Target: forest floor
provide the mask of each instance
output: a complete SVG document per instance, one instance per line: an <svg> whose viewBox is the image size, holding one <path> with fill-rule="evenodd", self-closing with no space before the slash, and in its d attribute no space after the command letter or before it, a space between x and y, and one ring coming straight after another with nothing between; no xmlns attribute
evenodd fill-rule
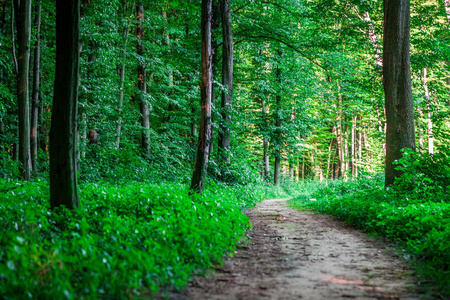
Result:
<svg viewBox="0 0 450 300"><path fill-rule="evenodd" d="M182 300L189 299L302 299L419 299L412 270L399 256L395 249L385 241L380 239L370 238L365 234L338 221L331 216L315 214L309 211L301 211L288 208L285 199L274 199L261 202L255 208L245 211L254 227L248 232L248 240L240 245L233 256L227 258L224 264L209 272L207 277L197 275L182 292L165 295L170 299Z"/></svg>

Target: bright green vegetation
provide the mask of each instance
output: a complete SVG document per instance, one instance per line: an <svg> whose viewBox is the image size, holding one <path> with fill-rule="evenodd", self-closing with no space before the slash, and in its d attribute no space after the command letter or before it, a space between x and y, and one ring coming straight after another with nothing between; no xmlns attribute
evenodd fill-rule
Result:
<svg viewBox="0 0 450 300"><path fill-rule="evenodd" d="M169 288L182 288L194 272L200 272L213 263L219 263L236 245L250 225L246 216L241 214L241 210L254 204L263 195L261 191L248 187L209 186L203 195L189 196L186 185L172 184L131 184L119 187L96 184L86 184L81 187L81 208L71 211L65 209L51 212L48 201L48 184L42 180L34 182L21 182L1 180L0 185L0 294L7 299L31 298L38 299L121 298L133 297L143 293L151 294Z"/></svg>
<svg viewBox="0 0 450 300"><path fill-rule="evenodd" d="M399 243L405 249L405 258L409 258L417 267L418 274L426 283L431 279L430 292L450 296L450 174L449 170L450 157L440 154L433 157L416 153L407 152L401 160L398 167L405 170L405 174L397 181L395 186L389 189L384 189L384 179L380 176L347 181L329 181L312 192L305 193L290 201L292 206L300 208L310 208L321 213L332 214L359 228L376 235L387 237Z"/></svg>

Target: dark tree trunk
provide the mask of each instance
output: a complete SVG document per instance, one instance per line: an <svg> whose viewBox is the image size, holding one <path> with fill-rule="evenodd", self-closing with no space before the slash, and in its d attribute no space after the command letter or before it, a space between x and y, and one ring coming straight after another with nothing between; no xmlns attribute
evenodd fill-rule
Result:
<svg viewBox="0 0 450 300"><path fill-rule="evenodd" d="M414 124L414 115L411 86L409 43L410 17L410 0L384 0L384 26L383 61L383 80L385 95L386 119L386 154L385 185L389 186L393 184L396 177L401 176L401 171L395 169L393 162L402 157L401 149L406 148L415 149Z"/></svg>
<svg viewBox="0 0 450 300"><path fill-rule="evenodd" d="M35 172L37 171L37 162L38 140L38 130L39 108L40 79L40 36L41 14L41 5L37 4L35 8L36 17L35 15L36 31L36 39L34 53L33 81L32 101L31 118L31 135L30 135L31 153L32 167Z"/></svg>
<svg viewBox="0 0 450 300"><path fill-rule="evenodd" d="M137 6L137 20L138 20L136 29L138 41L137 44L137 53L139 57L138 70L138 86L139 92L138 96L140 105L141 120L142 130L142 139L141 146L144 152L144 154L148 156L150 153L150 138L149 131L150 127L149 116L149 108L144 96L146 93L146 73L145 64L143 56L144 52L143 46L144 36L143 24L144 20L144 14L143 3L139 3Z"/></svg>
<svg viewBox="0 0 450 300"><path fill-rule="evenodd" d="M30 111L29 104L29 70L30 48L31 24L31 0L15 0L14 2L16 17L18 55L17 92L18 105L19 111L18 115L19 125L19 160L22 164L24 168L22 174L23 179L28 181L30 178L31 165L30 142L30 124L29 115Z"/></svg>
<svg viewBox="0 0 450 300"><path fill-rule="evenodd" d="M80 0L57 0L56 5L56 66L51 128L50 131L50 201L52 209L63 205L70 209L79 207L79 200L77 186L76 151L77 145L76 141L77 123L77 108L79 77L79 59L80 51L79 28Z"/></svg>
<svg viewBox="0 0 450 300"><path fill-rule="evenodd" d="M222 16L222 33L223 37L222 68L222 84L226 90L222 91L221 105L222 113L221 127L219 131L219 150L223 162L230 163L230 157L229 153L230 149L230 130L229 128L231 120L231 112L233 97L233 41L230 6L229 0L221 0L222 10L221 8Z"/></svg>
<svg viewBox="0 0 450 300"><path fill-rule="evenodd" d="M202 0L201 25L201 68L202 72L201 89L201 115L199 135L196 158L190 189L199 193L203 191L206 179L209 154L209 146L211 135L211 107L212 85L212 62L211 39L212 0Z"/></svg>

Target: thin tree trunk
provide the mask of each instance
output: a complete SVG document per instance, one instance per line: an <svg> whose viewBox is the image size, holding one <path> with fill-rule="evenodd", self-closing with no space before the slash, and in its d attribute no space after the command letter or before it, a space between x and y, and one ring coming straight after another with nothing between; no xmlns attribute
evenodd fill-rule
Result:
<svg viewBox="0 0 450 300"><path fill-rule="evenodd" d="M419 150L422 154L423 153L424 145L423 133L423 129L421 120L423 117L423 111L421 107L419 106L418 105L417 110L418 115L417 120L416 127L418 132L419 140L418 142L419 146Z"/></svg>
<svg viewBox="0 0 450 300"><path fill-rule="evenodd" d="M428 69L426 66L423 71L423 80L427 110L427 115L428 117L427 122L427 126L428 148L428 153L431 155L435 154L434 153L434 144L433 129L433 125L431 108L430 97L427 79Z"/></svg>
<svg viewBox="0 0 450 300"><path fill-rule="evenodd" d="M36 17L35 15L36 31L36 39L34 53L33 83L32 101L31 120L31 135L30 135L31 153L32 167L35 172L37 171L37 162L38 140L38 135L37 137L38 129L39 106L40 80L40 36L41 14L41 5L37 4L35 8Z"/></svg>
<svg viewBox="0 0 450 300"><path fill-rule="evenodd" d="M356 145L357 147L356 128L357 117L356 115L353 119L352 125L352 129L351 133L352 137L351 150L351 173L354 178L358 177L354 175L356 175L357 164Z"/></svg>
<svg viewBox="0 0 450 300"><path fill-rule="evenodd" d="M386 156L385 185L389 186L393 184L395 179L401 175L401 171L395 169L393 162L401 158L402 154L402 149L407 148L415 149L414 124L414 112L412 98L410 68L409 42L410 16L410 0L384 0L384 19L383 64L383 81L385 94L386 126Z"/></svg>
<svg viewBox="0 0 450 300"><path fill-rule="evenodd" d="M291 181L295 180L294 179L294 168L292 163L290 161L289 166L289 176Z"/></svg>
<svg viewBox="0 0 450 300"><path fill-rule="evenodd" d="M360 115L359 119L360 131L359 129L358 135L359 139L358 146L358 160L357 177L360 169L361 171L363 168L362 160L363 138L363 129L362 122L362 118ZM358 169L359 167L359 171Z"/></svg>
<svg viewBox="0 0 450 300"><path fill-rule="evenodd" d="M276 107L275 136L276 141L275 146L275 156L274 177L274 184L278 186L280 184L281 176L281 115L281 96L280 91L276 96ZM279 83L281 83L281 69L277 66L276 72L276 76ZM281 58L281 52L279 49L278 54Z"/></svg>
<svg viewBox="0 0 450 300"><path fill-rule="evenodd" d="M146 72L144 58L144 50L143 46L144 36L143 24L144 20L144 13L143 4L142 2L137 5L137 27L136 29L138 42L136 47L139 58L138 67L138 87L139 91L138 96L140 106L141 122L142 130L141 147L145 155L148 156L150 153L150 138L149 131L150 127L149 114L149 108L147 102L145 98L146 90Z"/></svg>
<svg viewBox="0 0 450 300"><path fill-rule="evenodd" d="M122 36L124 44L122 50L122 57L123 61L119 69L119 91L118 114L118 118L116 128L116 137L115 139L116 149L119 149L120 145L122 125L122 118L123 102L124 94L123 87L124 89L125 71L125 61L127 54L127 45L131 19L130 19L127 24ZM133 1L131 5L131 12L133 12L135 7L135 2Z"/></svg>
<svg viewBox="0 0 450 300"><path fill-rule="evenodd" d="M269 172L270 168L269 159L269 139L267 136L263 136L263 159L264 179L267 180L269 179ZM267 107L264 99L262 99L262 114L264 125L264 130L267 130L267 125L268 127L267 120Z"/></svg>
<svg viewBox="0 0 450 300"><path fill-rule="evenodd" d="M29 71L30 49L31 25L31 0L15 0L14 2L16 15L17 39L18 51L18 58L17 95L19 111L19 160L22 164L23 168L22 175L23 179L27 181L30 179L31 164L30 141L30 121L29 116L30 112L29 103Z"/></svg>
<svg viewBox="0 0 450 300"><path fill-rule="evenodd" d="M229 127L231 123L231 112L233 97L233 39L231 22L230 1L228 0L221 0L222 10L221 8L222 16L222 34L223 38L222 67L222 85L226 89L222 91L221 105L222 111L221 129L219 131L219 151L221 154L223 162L230 163L230 157L229 153L230 149L230 131Z"/></svg>
<svg viewBox="0 0 450 300"><path fill-rule="evenodd" d="M211 30L212 8L212 0L202 0L201 23L201 67L202 71L201 90L201 114L199 138L198 142L196 158L191 182L190 189L201 194L205 186L209 154L209 146L211 135L211 109L212 87L212 63Z"/></svg>
<svg viewBox="0 0 450 300"><path fill-rule="evenodd" d="M79 76L79 66L80 44L79 33L80 0L57 0L56 5L56 66L52 115L52 120L50 132L50 203L52 209L62 205L69 209L79 207L79 200L77 186L77 173L76 162L77 138L76 134L77 130L77 107Z"/></svg>

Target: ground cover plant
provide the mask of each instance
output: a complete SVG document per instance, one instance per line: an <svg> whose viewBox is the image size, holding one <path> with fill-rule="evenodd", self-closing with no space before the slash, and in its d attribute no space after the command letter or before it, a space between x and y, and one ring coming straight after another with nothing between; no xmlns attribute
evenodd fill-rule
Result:
<svg viewBox="0 0 450 300"><path fill-rule="evenodd" d="M405 258L409 258L416 266L421 280L429 283L429 291L444 297L450 295L450 200L447 181L448 177L448 164L444 164L449 158L444 154L439 154L433 158L427 155L407 151L398 163L398 168L405 172L402 177L397 180L394 186L386 189L384 185L384 178L380 176L362 178L357 180L343 181L330 181L318 188L312 192L302 194L291 201L292 206L300 208L310 208L321 213L332 214L345 221L373 234L389 238L397 242L404 248Z"/></svg>
<svg viewBox="0 0 450 300"><path fill-rule="evenodd" d="M96 184L84 184L81 189L81 208L71 211L64 209L50 211L48 201L48 185L46 181L24 182L1 180L0 189L0 223L2 234L0 238L0 293L5 299L30 298L65 299L94 298L130 298L142 294L152 294L168 288L181 288L194 272L202 271L213 263L219 263L223 257L233 249L250 225L246 216L241 213L242 209L251 205L258 200L257 194L250 189L242 187L211 186L203 195L189 196L185 186L174 184L151 185L137 183L119 187Z"/></svg>

